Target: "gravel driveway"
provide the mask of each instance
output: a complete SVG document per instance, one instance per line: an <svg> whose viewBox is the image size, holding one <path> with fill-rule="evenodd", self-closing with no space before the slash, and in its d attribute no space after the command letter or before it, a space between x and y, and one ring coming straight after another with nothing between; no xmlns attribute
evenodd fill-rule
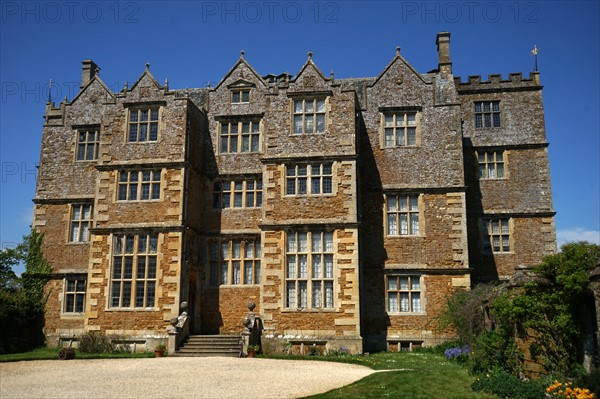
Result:
<svg viewBox="0 0 600 399"><path fill-rule="evenodd" d="M0 398L45 398L109 399L134 398L245 398L295 398L323 392L349 384L371 374L373 370L362 366L331 362L213 357L166 357L162 358L50 361L34 361L7 363L0 363Z"/></svg>

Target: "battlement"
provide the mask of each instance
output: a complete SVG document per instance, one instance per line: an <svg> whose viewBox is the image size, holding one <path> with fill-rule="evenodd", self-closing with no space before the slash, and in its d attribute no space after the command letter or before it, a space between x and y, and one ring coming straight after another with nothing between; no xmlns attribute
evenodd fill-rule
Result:
<svg viewBox="0 0 600 399"><path fill-rule="evenodd" d="M538 90L542 88L540 84L540 72L530 72L529 78L523 78L522 73L511 73L508 75L508 79L502 79L502 74L492 74L488 75L488 80L482 80L480 75L469 76L468 81L464 82L461 81L461 77L455 77L454 82L457 89L460 93L464 93L472 91L510 91L533 90Z"/></svg>

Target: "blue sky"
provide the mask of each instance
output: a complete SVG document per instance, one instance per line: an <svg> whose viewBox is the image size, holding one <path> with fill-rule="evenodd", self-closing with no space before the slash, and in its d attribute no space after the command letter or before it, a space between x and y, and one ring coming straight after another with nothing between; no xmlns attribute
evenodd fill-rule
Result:
<svg viewBox="0 0 600 399"><path fill-rule="evenodd" d="M326 76L334 69L336 78L377 76L394 56L396 46L400 46L402 55L422 74L437 67L436 34L441 31L451 32L451 54L454 74L465 79L469 76L521 72L527 77L535 62L530 50L537 44L543 90L558 243L583 239L600 244L600 143L599 139L600 13L598 1L380 1L146 1L1 1L0 68L0 244L2 248L14 246L28 231L32 216L36 174L49 80L53 81L52 98L56 103L66 97L71 100L79 90L82 59L92 59L101 67L100 76L113 91L121 90L126 81L131 85L142 73L148 61L154 76L161 83L168 79L171 89L214 85L228 72L244 49L247 61L261 74L289 72L296 75L312 50L313 59Z"/></svg>

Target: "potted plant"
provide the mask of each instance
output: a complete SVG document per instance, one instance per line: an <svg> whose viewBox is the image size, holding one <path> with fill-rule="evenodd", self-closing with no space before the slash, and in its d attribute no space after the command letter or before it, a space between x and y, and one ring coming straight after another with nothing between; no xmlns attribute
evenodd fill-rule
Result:
<svg viewBox="0 0 600 399"><path fill-rule="evenodd" d="M256 353L260 350L260 345L248 345L247 349L248 355L248 357L252 358L256 357Z"/></svg>
<svg viewBox="0 0 600 399"><path fill-rule="evenodd" d="M156 358L157 357L163 357L163 356L167 349L165 345L162 343L161 343L157 345L154 350Z"/></svg>

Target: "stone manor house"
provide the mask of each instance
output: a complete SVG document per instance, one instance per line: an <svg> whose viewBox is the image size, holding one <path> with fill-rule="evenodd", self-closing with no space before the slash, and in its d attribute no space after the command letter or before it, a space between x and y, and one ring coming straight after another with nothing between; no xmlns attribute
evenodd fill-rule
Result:
<svg viewBox="0 0 600 399"><path fill-rule="evenodd" d="M539 73L469 77L466 81L452 75L449 32L437 34L438 68L419 74L398 51L377 77L340 79L322 74L310 54L297 74L261 75L247 62L243 54L215 87L174 90L154 79L148 65L136 82L115 93L104 84L93 61L83 60L81 90L73 100L47 104L43 131L33 226L45 235L44 251L53 268L46 311L45 332L49 345L65 343L93 330L117 336L145 350L167 339L171 320L180 314L185 301L189 335L241 334L248 302L255 302L265 351L315 344L324 349L351 351L406 350L451 338L454 331L439 329L439 317L453 291L468 289L479 282L509 278L519 267L532 266L557 249L541 86Z"/></svg>

